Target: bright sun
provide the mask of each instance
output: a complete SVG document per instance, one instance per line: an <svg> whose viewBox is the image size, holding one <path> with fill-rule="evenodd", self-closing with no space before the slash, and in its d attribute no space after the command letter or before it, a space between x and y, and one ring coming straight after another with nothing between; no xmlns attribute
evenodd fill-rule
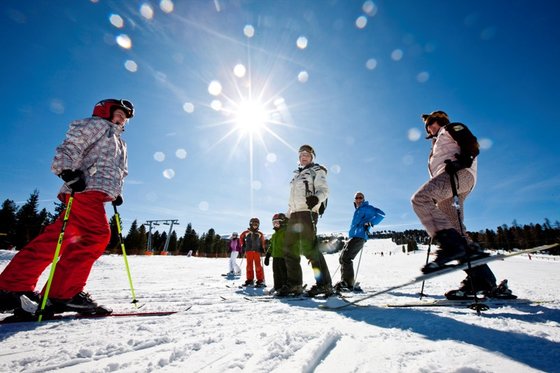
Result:
<svg viewBox="0 0 560 373"><path fill-rule="evenodd" d="M236 128L244 132L252 133L260 131L270 119L268 114L264 107L261 103L253 101L242 101L233 115L235 115L235 122Z"/></svg>

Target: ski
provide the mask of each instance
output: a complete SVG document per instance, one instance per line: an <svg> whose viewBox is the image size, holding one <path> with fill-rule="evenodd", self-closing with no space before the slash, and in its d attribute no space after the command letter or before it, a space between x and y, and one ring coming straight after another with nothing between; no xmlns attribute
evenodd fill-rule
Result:
<svg viewBox="0 0 560 373"><path fill-rule="evenodd" d="M421 301L404 303L386 304L382 306L392 308L404 308L427 307L468 307L475 303L474 299L457 300L439 299L441 300L427 301ZM490 307L501 307L510 305L529 304L541 304L550 302L548 301L544 301L525 299L503 299L487 298L485 299L478 299L479 302Z"/></svg>
<svg viewBox="0 0 560 373"><path fill-rule="evenodd" d="M468 269L469 266L474 267L494 261L507 259L516 256L550 249L557 246L559 244L552 244L550 245L544 245L528 249L505 254L497 254L471 261L472 262L448 266L440 270L426 274L420 275L407 282L392 286L357 299L352 301L349 301L343 298L346 303L341 305L334 306L330 306L326 304L318 306L320 309L327 310L338 310L353 306L368 299L408 286L424 281L425 281L457 271Z"/></svg>
<svg viewBox="0 0 560 373"><path fill-rule="evenodd" d="M269 296L263 295L265 296L244 296L243 298L246 300L254 302L263 302L284 301L300 301L312 299L312 298L307 297L303 296L287 296L283 297L275 296Z"/></svg>
<svg viewBox="0 0 560 373"><path fill-rule="evenodd" d="M74 313L58 314L42 320L44 322L84 319L96 319L112 317L149 317L166 316L185 312L192 308L191 304L184 309L171 311L156 311L134 312L114 312L106 314L82 314ZM11 315L0 321L0 324L5 324L25 322L38 322L29 316L23 318L17 315Z"/></svg>

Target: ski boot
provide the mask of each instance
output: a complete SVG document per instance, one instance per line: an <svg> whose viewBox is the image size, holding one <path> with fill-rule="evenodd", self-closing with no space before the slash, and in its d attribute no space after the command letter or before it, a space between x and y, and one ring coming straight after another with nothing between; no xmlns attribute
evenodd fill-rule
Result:
<svg viewBox="0 0 560 373"><path fill-rule="evenodd" d="M437 232L434 238L440 243L440 249L436 251L436 258L434 261L427 264L422 268L422 272L426 274L446 268L447 263L455 260L459 260L463 258L467 255L467 240L459 234L455 229L445 229Z"/></svg>

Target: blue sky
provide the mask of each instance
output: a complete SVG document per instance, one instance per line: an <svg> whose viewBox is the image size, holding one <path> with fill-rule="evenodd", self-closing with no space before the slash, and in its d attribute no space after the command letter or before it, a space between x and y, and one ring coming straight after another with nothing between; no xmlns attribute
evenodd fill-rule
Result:
<svg viewBox="0 0 560 373"><path fill-rule="evenodd" d="M200 234L213 227L220 235L244 230L252 216L260 217L262 230L271 232L271 215L286 210L292 172L297 166L297 147L306 143L315 147L318 162L326 166L331 190L327 212L319 222L319 232L347 230L353 211L353 194L359 190L388 216L377 229L401 230L422 228L410 206L410 196L428 179L427 166L430 143L425 139L420 114L437 110L445 110L453 120L467 124L482 144L477 187L466 202L466 225L471 232L517 221L522 224L560 221L560 159L558 148L560 129L560 58L558 18L560 7L556 2L504 1L359 1L341 0L223 1L77 1L4 1L0 14L2 87L0 91L2 114L0 198L23 203L36 188L40 192L41 206L51 210L61 181L49 171L52 158L71 121L90 116L95 102L105 98L127 98L135 104L136 113L123 135L129 147L129 171L120 212L126 229L133 220L178 219L177 234L182 235L188 222ZM248 100L254 107L249 120L240 119ZM253 127L243 126L260 117Z"/></svg>

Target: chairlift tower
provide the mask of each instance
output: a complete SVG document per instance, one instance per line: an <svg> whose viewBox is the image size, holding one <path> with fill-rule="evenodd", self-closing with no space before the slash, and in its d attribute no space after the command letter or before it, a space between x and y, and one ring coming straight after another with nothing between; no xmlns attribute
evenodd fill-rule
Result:
<svg viewBox="0 0 560 373"><path fill-rule="evenodd" d="M157 226L161 223L164 225L170 225L169 231L166 240L164 247L163 252L167 252L170 240L172 230L174 225L179 225L178 219L161 219L159 220L148 220L143 224L148 226L148 246L147 250L151 252L153 251L152 246L152 226Z"/></svg>

